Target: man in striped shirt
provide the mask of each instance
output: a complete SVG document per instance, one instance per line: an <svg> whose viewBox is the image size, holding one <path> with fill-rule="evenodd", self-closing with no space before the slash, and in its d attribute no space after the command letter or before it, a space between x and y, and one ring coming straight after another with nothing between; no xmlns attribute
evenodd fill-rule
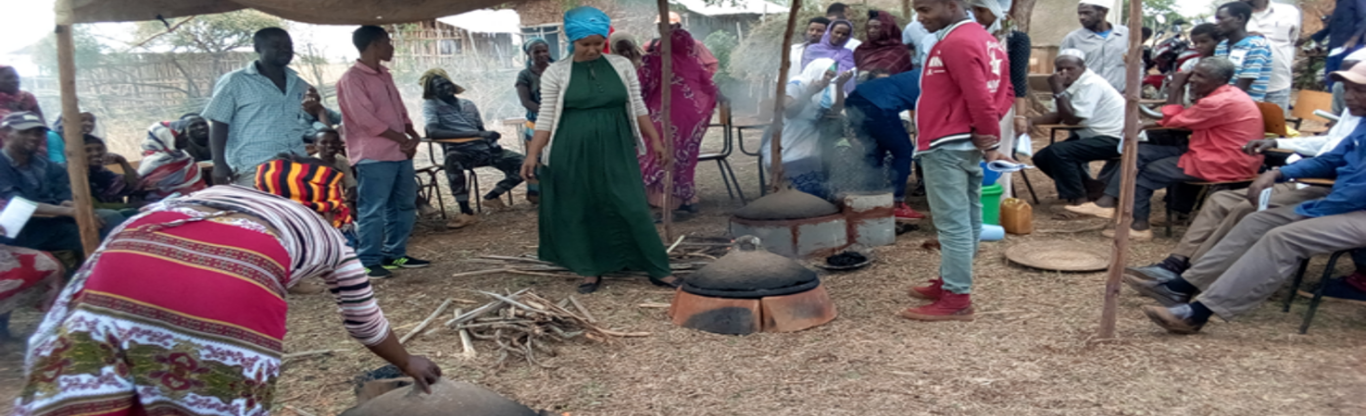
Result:
<svg viewBox="0 0 1366 416"><path fill-rule="evenodd" d="M1252 14L1252 7L1244 3L1235 1L1221 5L1216 14L1216 24L1221 34L1225 38L1216 49L1215 55L1226 57L1235 65L1235 75L1231 83L1247 93L1255 101L1260 102L1265 101L1273 69L1272 61L1273 57L1269 42L1262 36L1248 33L1247 26Z"/></svg>

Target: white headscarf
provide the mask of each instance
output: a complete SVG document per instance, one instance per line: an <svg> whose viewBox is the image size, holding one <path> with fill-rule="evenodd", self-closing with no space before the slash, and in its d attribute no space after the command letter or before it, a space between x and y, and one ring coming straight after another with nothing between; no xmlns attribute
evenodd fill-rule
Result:
<svg viewBox="0 0 1366 416"><path fill-rule="evenodd" d="M988 9L992 15L996 17L995 22L986 30L990 33L996 33L1000 31L1002 25L1002 21L1006 19L1006 11L1009 8L1011 0L967 0L966 2L969 7L980 7Z"/></svg>
<svg viewBox="0 0 1366 416"><path fill-rule="evenodd" d="M1114 1L1110 0L1080 0L1078 4L1083 4L1101 7L1109 10L1115 6Z"/></svg>

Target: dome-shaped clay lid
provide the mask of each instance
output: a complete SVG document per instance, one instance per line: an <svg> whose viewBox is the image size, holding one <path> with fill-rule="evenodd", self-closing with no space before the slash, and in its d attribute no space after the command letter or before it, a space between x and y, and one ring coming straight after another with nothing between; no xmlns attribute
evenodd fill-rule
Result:
<svg viewBox="0 0 1366 416"><path fill-rule="evenodd" d="M806 291L819 285L819 280L815 272L802 266L790 259L764 250L758 238L753 236L744 236L737 239L730 253L686 278L683 290L700 295L747 298L782 295Z"/></svg>
<svg viewBox="0 0 1366 416"><path fill-rule="evenodd" d="M794 189L788 188L762 197L735 211L733 215L739 218L755 220L783 220L812 218L834 214L839 212L839 207L819 197Z"/></svg>

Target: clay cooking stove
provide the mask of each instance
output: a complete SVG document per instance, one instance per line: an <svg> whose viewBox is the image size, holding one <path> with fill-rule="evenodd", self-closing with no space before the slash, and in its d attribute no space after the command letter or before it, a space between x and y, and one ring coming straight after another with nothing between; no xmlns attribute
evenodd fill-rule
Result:
<svg viewBox="0 0 1366 416"><path fill-rule="evenodd" d="M676 291L669 313L673 322L680 326L721 334L747 334L757 332L793 332L821 325L835 319L836 313L833 304L815 272L799 265L793 260L765 251L758 238L751 236L744 236L737 239L730 253L685 279L683 286Z"/></svg>

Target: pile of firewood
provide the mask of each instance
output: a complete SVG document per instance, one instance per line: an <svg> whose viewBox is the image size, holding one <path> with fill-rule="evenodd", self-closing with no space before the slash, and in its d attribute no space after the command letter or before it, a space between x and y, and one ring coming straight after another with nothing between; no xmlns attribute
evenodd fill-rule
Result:
<svg viewBox="0 0 1366 416"><path fill-rule="evenodd" d="M513 256L484 255L465 261L493 265L493 268L457 273L450 277L467 277L502 273L549 277L582 278L559 266L527 256ZM675 275L686 275L694 272L727 253L730 245L729 240L719 241L684 242L686 235L677 239L668 249L671 262L670 266ZM623 272L608 275L607 277L633 277L644 276L643 272Z"/></svg>
<svg viewBox="0 0 1366 416"><path fill-rule="evenodd" d="M605 342L612 338L650 336L645 332L625 332L608 329L599 325L596 318L576 299L571 296L557 303L548 300L527 289L504 295L487 292L479 292L495 300L467 312L456 308L454 318L446 322L444 326L458 332L467 358L474 358L477 354L472 340L490 341L495 345L499 355L497 366L502 369L510 358L520 358L530 364L548 368L554 368L541 361L537 356L556 356L554 345L580 337L594 341ZM431 321L425 321L409 335L421 332ZM447 304L442 304L429 320L443 312ZM428 332L437 332L440 328Z"/></svg>

